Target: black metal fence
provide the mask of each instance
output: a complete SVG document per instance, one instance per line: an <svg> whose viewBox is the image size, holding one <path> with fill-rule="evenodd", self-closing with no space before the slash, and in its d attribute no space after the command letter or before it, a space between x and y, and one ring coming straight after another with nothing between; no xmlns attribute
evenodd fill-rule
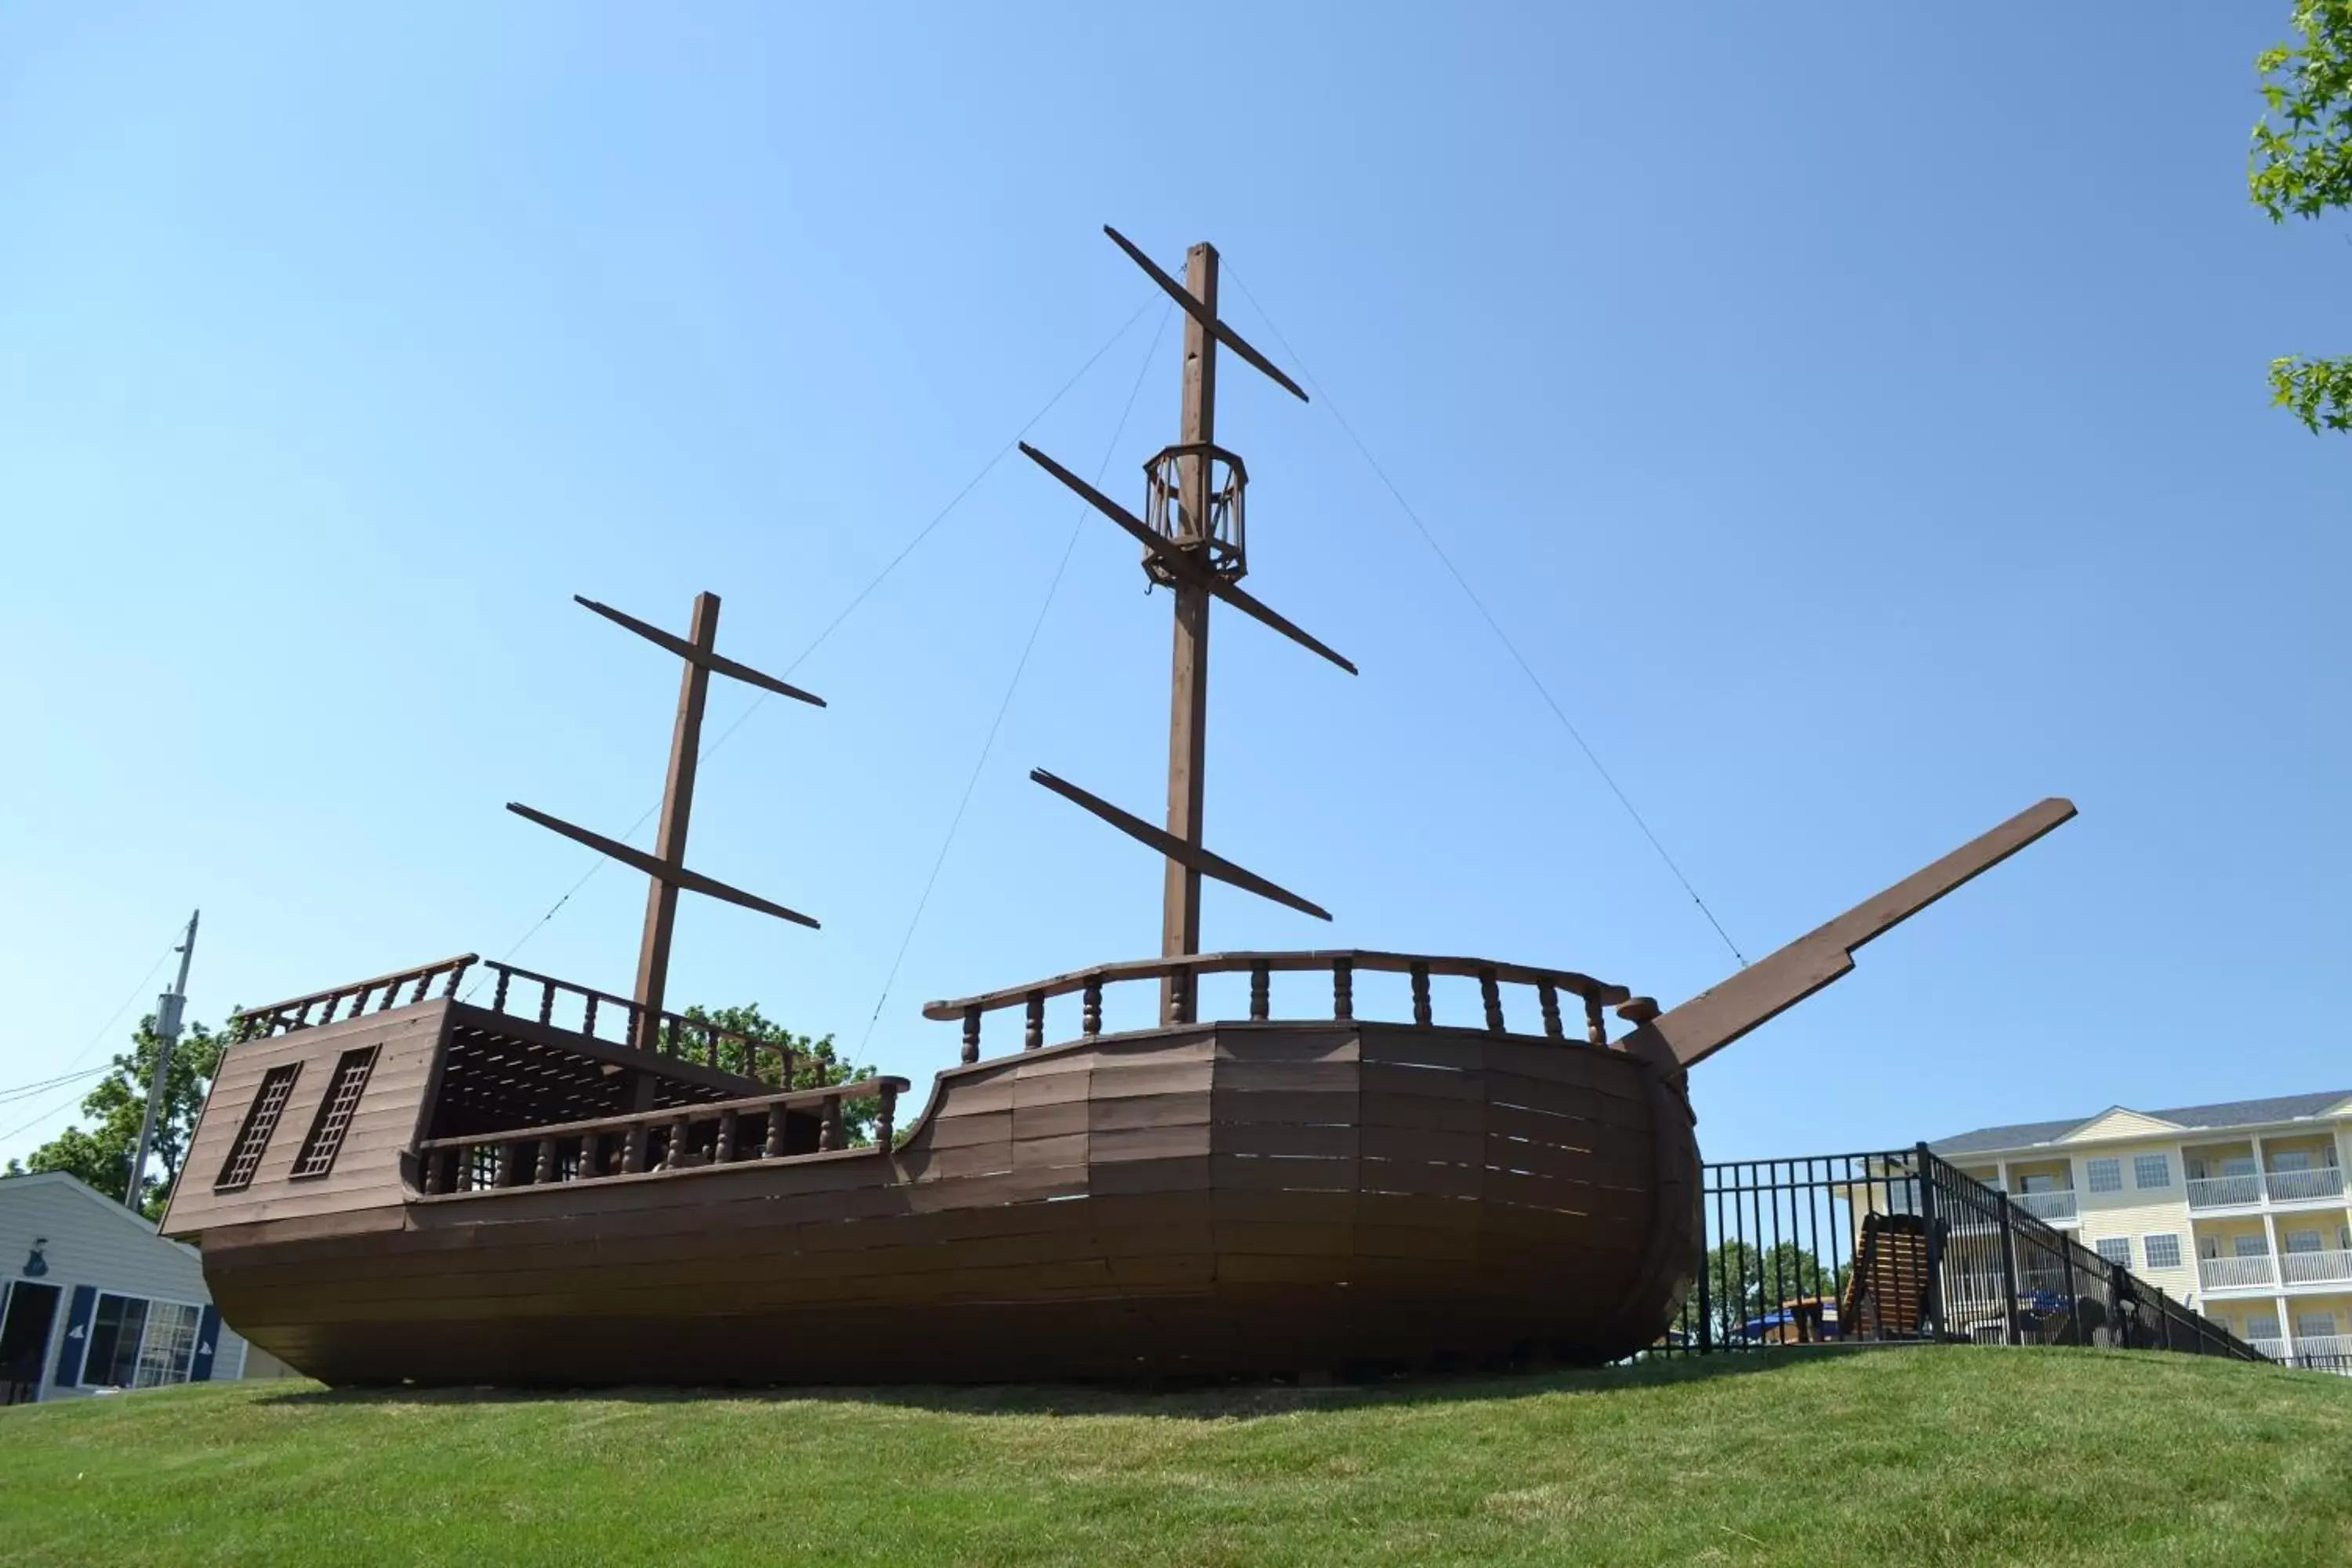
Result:
<svg viewBox="0 0 2352 1568"><path fill-rule="evenodd" d="M2248 1343L1941 1160L1922 1144L1912 1149L1791 1159L1709 1163L1705 1168L1707 1249L1697 1283L1660 1351L1707 1354L1797 1343L1969 1342L2152 1348L2248 1360L2266 1360Z"/></svg>

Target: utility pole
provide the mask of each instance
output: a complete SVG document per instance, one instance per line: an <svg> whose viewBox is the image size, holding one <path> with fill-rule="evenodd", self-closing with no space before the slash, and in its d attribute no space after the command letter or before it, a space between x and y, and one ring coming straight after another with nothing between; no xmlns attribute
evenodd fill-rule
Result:
<svg viewBox="0 0 2352 1568"><path fill-rule="evenodd" d="M181 1029L189 971L201 910L193 911L179 952L180 963L173 989L160 995L157 1012L158 1054L137 1148L131 1165L124 1203L134 1211L138 1211L146 1164L152 1148L159 1108L165 1099L172 1055Z"/></svg>

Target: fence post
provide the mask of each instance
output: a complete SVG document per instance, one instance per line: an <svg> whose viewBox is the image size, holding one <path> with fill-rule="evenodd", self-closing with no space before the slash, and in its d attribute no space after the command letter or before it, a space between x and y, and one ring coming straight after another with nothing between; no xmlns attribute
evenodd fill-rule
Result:
<svg viewBox="0 0 2352 1568"><path fill-rule="evenodd" d="M2017 1294L2014 1256L2014 1234L2011 1222L2011 1205L2010 1197L2005 1190L1998 1194L1998 1212L2001 1250L2001 1270L2004 1294L2003 1308L2003 1344L2012 1346L2019 1344Z"/></svg>
<svg viewBox="0 0 2352 1568"><path fill-rule="evenodd" d="M2110 1348L2131 1349L2131 1332L2125 1323L2123 1304L2129 1293L2126 1272L2122 1265L2109 1261L2106 1271L2105 1295Z"/></svg>
<svg viewBox="0 0 2352 1568"><path fill-rule="evenodd" d="M1931 1163L1934 1159L1925 1140L1915 1145L1915 1170L1918 1189L1918 1206L1926 1237L1927 1277L1922 1285L1922 1311L1931 1328L1934 1338L1940 1342L1946 1338L1943 1282L1941 1277L1942 1249L1937 1217Z"/></svg>
<svg viewBox="0 0 2352 1568"><path fill-rule="evenodd" d="M2066 1310L2074 1344L2079 1347L2085 1343L2081 1317L2081 1300L2077 1290L2074 1257L2076 1244L2070 1237L2060 1232L2058 1245L2063 1268Z"/></svg>
<svg viewBox="0 0 2352 1568"><path fill-rule="evenodd" d="M1702 1226L1698 1299L1699 1303L1698 1352L1702 1354L1711 1353L1714 1347L1712 1340L1711 1277L1710 1260L1705 1244L1704 1225Z"/></svg>

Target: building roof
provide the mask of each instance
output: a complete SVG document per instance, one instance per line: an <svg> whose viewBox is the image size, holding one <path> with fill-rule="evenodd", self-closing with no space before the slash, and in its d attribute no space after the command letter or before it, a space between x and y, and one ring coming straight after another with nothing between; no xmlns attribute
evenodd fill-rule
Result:
<svg viewBox="0 0 2352 1568"><path fill-rule="evenodd" d="M45 1172L0 1176L0 1201L9 1194L46 1186L60 1187L82 1195L119 1223L133 1228L150 1237L157 1237L157 1224L101 1193L68 1172ZM184 1244L163 1238L170 1245L185 1248Z"/></svg>
<svg viewBox="0 0 2352 1568"><path fill-rule="evenodd" d="M2168 1109L2140 1110L2120 1107L2070 1120L1989 1127L1929 1142L1932 1151L1944 1157L2031 1147L2057 1142L2120 1109L2186 1130L2205 1131L2274 1124L2323 1115L2352 1101L2352 1089L2329 1091Z"/></svg>

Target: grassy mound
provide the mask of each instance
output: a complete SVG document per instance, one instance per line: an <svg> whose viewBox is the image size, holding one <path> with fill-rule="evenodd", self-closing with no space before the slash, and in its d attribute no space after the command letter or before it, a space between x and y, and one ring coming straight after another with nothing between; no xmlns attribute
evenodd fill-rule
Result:
<svg viewBox="0 0 2352 1568"><path fill-rule="evenodd" d="M528 1396L490 1394L336 1394L300 1383L191 1389L0 1411L0 1558L38 1563L541 1563L574 1568L607 1562L1312 1563L2343 1563L2352 1561L2352 1380L2164 1354L1956 1348L1848 1354L1793 1352L1598 1373L1364 1390L1272 1390L1157 1396L1028 1390Z"/></svg>

